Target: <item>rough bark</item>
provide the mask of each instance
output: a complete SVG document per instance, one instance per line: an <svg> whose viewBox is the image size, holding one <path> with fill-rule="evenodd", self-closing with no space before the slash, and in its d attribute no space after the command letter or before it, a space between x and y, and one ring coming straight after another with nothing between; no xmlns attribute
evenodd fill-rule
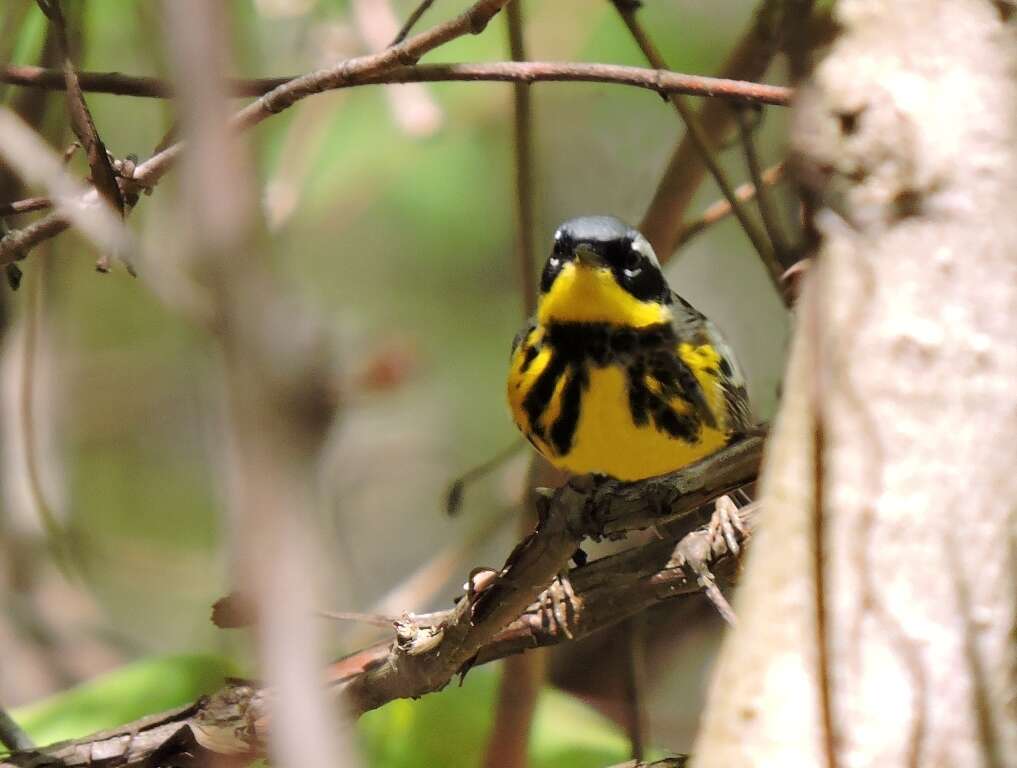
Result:
<svg viewBox="0 0 1017 768"><path fill-rule="evenodd" d="M1017 766L1017 661L1015 655L1017 467L1017 223L1010 200L1017 185L1017 41L1002 6L980 0L844 0L836 6L843 33L797 104L794 142L804 176L827 204L816 219L824 241L803 296L782 409L768 451L762 483L765 515L748 561L737 607L740 623L723 647L693 761L696 766Z"/></svg>

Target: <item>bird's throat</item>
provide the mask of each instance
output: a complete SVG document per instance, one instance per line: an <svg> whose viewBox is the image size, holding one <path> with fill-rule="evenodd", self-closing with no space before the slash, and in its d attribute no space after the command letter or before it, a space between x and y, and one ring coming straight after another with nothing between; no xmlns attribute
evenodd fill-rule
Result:
<svg viewBox="0 0 1017 768"><path fill-rule="evenodd" d="M538 310L538 320L543 326L555 323L606 323L611 325L638 328L668 322L671 317L670 308L658 302L641 301L620 286L609 269L569 263L564 266L547 293L541 298Z"/></svg>

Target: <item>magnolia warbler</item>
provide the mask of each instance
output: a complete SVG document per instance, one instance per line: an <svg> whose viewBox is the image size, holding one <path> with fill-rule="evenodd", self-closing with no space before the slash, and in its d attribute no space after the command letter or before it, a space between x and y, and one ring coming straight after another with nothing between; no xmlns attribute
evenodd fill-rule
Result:
<svg viewBox="0 0 1017 768"><path fill-rule="evenodd" d="M555 231L553 249L544 266L536 315L514 340L507 390L514 421L533 446L557 467L578 474L593 473L630 481L674 471L721 448L752 425L743 377L731 350L713 323L670 289L652 247L642 234L612 216L587 216L566 221Z"/></svg>

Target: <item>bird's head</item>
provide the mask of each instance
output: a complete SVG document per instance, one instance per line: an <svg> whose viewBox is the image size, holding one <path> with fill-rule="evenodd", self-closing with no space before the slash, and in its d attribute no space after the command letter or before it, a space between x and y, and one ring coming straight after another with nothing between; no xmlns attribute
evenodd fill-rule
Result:
<svg viewBox="0 0 1017 768"><path fill-rule="evenodd" d="M642 234L618 219L610 216L586 216L568 220L559 226L554 235L552 251L545 264L541 279L538 318L541 323L572 322L603 323L639 327L666 322L670 317L671 292L652 247Z"/></svg>

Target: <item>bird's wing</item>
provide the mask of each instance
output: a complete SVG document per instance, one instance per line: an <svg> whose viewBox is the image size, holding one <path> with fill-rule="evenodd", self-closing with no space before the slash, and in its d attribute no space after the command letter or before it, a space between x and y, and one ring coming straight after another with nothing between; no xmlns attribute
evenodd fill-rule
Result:
<svg viewBox="0 0 1017 768"><path fill-rule="evenodd" d="M724 398L725 406L725 429L735 434L746 432L754 424L743 373L732 349L716 325L681 297L673 293L673 324L677 336L680 340L689 341L696 345L708 344L716 350L721 360L717 373L717 381Z"/></svg>
<svg viewBox="0 0 1017 768"><path fill-rule="evenodd" d="M510 354L510 359L520 344L536 327L536 322L535 318L530 318L526 325L518 331L513 339Z"/></svg>

